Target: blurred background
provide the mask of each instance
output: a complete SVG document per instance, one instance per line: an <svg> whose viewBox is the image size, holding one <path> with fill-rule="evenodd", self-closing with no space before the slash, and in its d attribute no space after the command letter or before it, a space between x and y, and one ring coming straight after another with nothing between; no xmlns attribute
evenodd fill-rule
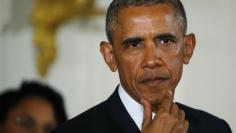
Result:
<svg viewBox="0 0 236 133"><path fill-rule="evenodd" d="M99 50L99 44L101 40L106 40L105 31L105 12L111 0L8 0L0 0L0 92L7 88L19 86L22 80L27 79L36 79L51 85L64 95L67 112L70 118L103 101L112 93L119 82L117 73L112 73L105 64ZM236 71L236 52L235 35L236 27L236 0L182 0L186 10L188 19L188 33L192 32L196 34L197 40L197 44L194 55L189 65L184 67L184 73L181 82L177 88L175 100L196 108L204 110L225 119L230 125L234 132L236 132L236 109L235 105L236 99L235 79Z"/></svg>

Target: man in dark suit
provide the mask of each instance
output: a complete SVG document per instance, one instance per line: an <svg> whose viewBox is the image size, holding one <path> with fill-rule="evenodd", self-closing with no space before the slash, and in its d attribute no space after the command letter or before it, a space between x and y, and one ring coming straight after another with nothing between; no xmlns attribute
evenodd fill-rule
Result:
<svg viewBox="0 0 236 133"><path fill-rule="evenodd" d="M231 129L225 121L205 112L188 107L179 103L174 103L173 100L175 89L181 78L183 66L183 64L188 64L193 53L195 45L195 35L192 33L186 35L187 27L187 21L185 11L180 0L113 0L107 12L106 27L108 42L103 41L100 45L100 50L106 63L113 72L118 71L120 79L120 84L112 95L107 100L83 113L74 118L53 131L53 133L145 133L231 133Z"/></svg>

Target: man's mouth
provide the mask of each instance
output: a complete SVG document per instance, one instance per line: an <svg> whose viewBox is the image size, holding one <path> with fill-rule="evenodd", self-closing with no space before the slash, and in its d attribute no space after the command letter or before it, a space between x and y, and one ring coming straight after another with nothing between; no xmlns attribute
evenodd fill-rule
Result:
<svg viewBox="0 0 236 133"><path fill-rule="evenodd" d="M170 79L169 78L168 76L153 76L151 77L147 77L141 80L139 83L152 87L160 86L162 83Z"/></svg>

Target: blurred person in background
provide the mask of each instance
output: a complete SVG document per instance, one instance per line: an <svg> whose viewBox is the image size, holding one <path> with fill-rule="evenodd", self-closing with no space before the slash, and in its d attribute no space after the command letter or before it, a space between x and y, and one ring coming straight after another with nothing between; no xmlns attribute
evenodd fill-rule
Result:
<svg viewBox="0 0 236 133"><path fill-rule="evenodd" d="M0 94L0 133L48 133L54 128L67 120L67 118L65 110L62 96L51 88L50 86L40 83L36 81L32 81L28 82L23 82L18 90L8 90Z"/></svg>

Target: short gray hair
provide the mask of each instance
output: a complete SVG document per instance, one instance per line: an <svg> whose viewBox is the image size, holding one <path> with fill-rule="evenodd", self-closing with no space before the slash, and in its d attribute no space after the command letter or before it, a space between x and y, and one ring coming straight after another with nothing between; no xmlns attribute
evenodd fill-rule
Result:
<svg viewBox="0 0 236 133"><path fill-rule="evenodd" d="M183 33L186 34L187 28L187 20L185 10L181 1L179 0L113 0L110 5L107 12L106 19L106 31L107 37L109 42L112 43L113 37L112 39L112 34L114 30L117 20L118 12L123 8L130 6L148 6L160 4L167 4L173 7L173 8L176 12L177 19L179 20L183 28Z"/></svg>

